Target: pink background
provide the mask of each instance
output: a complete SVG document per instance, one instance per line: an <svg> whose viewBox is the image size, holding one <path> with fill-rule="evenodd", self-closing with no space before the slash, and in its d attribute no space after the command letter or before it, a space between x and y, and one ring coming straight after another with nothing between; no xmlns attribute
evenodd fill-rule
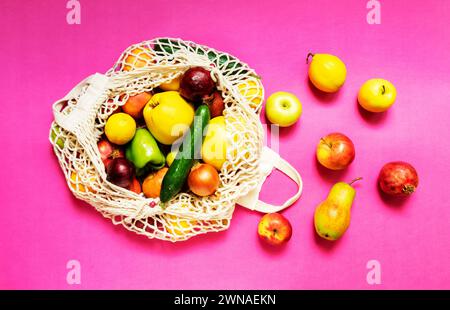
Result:
<svg viewBox="0 0 450 310"><path fill-rule="evenodd" d="M379 289L450 289L449 183L450 163L449 125L450 83L450 36L448 24L450 19L450 1L382 1L382 25L367 25L365 1L312 0L308 1L171 1L81 0L82 25L67 25L65 1L27 1L1 0L0 5L0 29L2 69L0 94L3 108L0 114L2 171L0 185L2 215L0 219L0 288L13 289ZM192 40L230 53L249 63L262 76L267 94L280 90L293 92L301 99L304 111L300 122L291 128L281 130L280 153L298 169L304 178L304 193L300 200L283 213L293 224L293 237L286 247L275 250L265 246L257 239L256 228L261 215L237 207L230 229L225 232L197 237L183 243L172 244L135 235L109 222L88 205L75 199L68 189L47 139L49 127L52 120L51 103L65 95L78 81L95 72L105 72L128 45L158 36L172 36ZM357 176L365 177L358 185L351 226L343 238L334 244L318 239L313 230L313 215L316 205L325 198L332 184L341 180L348 181ZM348 78L343 88L335 95L324 96L308 84L305 57L309 51L337 54L344 60L348 69ZM391 160L406 160L416 167L420 176L419 190L408 200L400 201L380 196L376 186L376 178L382 165ZM339 173L327 171L315 163L315 147L320 137L332 131L339 131L348 135L356 145L356 159L349 169ZM357 91L364 81L374 76L391 80L398 89L398 100L386 114L372 115L359 109L356 100ZM275 172L264 187L262 198L270 202L278 202L294 192L295 187L280 174ZM379 260L382 272L382 284L373 286L366 283L366 263L372 259ZM81 263L81 285L67 285L66 280L66 262L74 258Z"/></svg>

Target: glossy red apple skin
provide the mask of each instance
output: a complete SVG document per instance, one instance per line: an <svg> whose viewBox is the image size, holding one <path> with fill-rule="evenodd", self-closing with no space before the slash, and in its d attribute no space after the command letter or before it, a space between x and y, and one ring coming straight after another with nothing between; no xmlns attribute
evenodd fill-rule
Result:
<svg viewBox="0 0 450 310"><path fill-rule="evenodd" d="M408 196L415 192L416 188L418 187L419 179L417 172L414 167L410 164L405 162L399 161L391 162L384 165L381 170L378 178L378 182L381 190L385 193L392 196Z"/></svg>
<svg viewBox="0 0 450 310"><path fill-rule="evenodd" d="M104 139L103 139L99 141L97 145L99 150L101 159L105 166L106 166L111 155L114 149L112 145L108 140Z"/></svg>
<svg viewBox="0 0 450 310"><path fill-rule="evenodd" d="M325 167L332 170L341 170L345 168L350 165L353 161L355 157L355 148L352 140L345 135L341 133L331 133L321 139L318 144L316 153L319 163Z"/></svg>
<svg viewBox="0 0 450 310"><path fill-rule="evenodd" d="M276 246L281 245L287 242L291 239L292 233L292 227L289 221L282 215L278 213L268 213L262 217L258 225L258 234L260 238L268 244Z"/></svg>

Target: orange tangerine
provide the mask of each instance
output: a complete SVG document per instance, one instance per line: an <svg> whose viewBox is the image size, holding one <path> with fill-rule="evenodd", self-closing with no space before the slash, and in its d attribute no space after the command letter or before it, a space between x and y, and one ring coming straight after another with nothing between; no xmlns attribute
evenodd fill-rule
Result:
<svg viewBox="0 0 450 310"><path fill-rule="evenodd" d="M150 50L137 47L133 49L132 49L125 58L124 60L123 71L129 71L136 68L140 68L145 66L152 61Z"/></svg>
<svg viewBox="0 0 450 310"><path fill-rule="evenodd" d="M86 192L87 190L92 193L96 193L95 192L91 187L87 187L87 189L86 191L86 186L82 183L78 176L75 172L73 172L71 173L70 182L70 186L76 191L82 192ZM90 178L91 181L95 181L95 177L93 174Z"/></svg>

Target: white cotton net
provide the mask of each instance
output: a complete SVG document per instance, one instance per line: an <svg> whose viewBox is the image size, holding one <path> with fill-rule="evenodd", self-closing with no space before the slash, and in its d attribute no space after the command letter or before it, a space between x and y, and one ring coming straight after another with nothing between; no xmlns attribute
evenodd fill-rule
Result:
<svg viewBox="0 0 450 310"><path fill-rule="evenodd" d="M263 87L254 71L234 57L207 47L178 39L159 38L133 45L126 49L113 67L101 79L100 87L96 78L84 80L64 98L54 104L55 121L51 124L50 139L70 189L76 197L87 202L115 224L121 224L129 230L148 237L172 241L182 241L199 234L222 231L229 227L236 200L247 193L258 184L259 176L258 166L263 146L263 130L258 117L264 93ZM227 147L227 159L220 173L221 184L214 195L206 197L199 197L189 191L179 193L163 208L157 199L148 198L108 182L104 166L96 144L104 132L104 127L107 119L117 108L125 103L129 97L145 91L151 91L163 83L169 82L193 66L201 66L210 70L213 78L222 94L225 104L224 112L228 142Z"/></svg>

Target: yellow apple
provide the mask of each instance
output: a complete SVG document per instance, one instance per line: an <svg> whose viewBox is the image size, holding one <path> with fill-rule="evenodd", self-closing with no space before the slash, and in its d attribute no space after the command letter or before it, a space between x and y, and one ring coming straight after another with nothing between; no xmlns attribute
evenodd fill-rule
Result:
<svg viewBox="0 0 450 310"><path fill-rule="evenodd" d="M302 112L302 107L301 103L297 97L293 94L288 92L284 92L280 91L272 94L267 100L265 108L266 115L268 119L271 123L275 124L281 127L287 127L292 125L297 122Z"/></svg>
<svg viewBox="0 0 450 310"><path fill-rule="evenodd" d="M378 78L374 78L376 79L371 79L365 82L359 91L358 96L358 101L361 106L368 111L373 112L383 112L390 108L394 103L396 99L397 94L396 89L393 84L386 80Z"/></svg>

